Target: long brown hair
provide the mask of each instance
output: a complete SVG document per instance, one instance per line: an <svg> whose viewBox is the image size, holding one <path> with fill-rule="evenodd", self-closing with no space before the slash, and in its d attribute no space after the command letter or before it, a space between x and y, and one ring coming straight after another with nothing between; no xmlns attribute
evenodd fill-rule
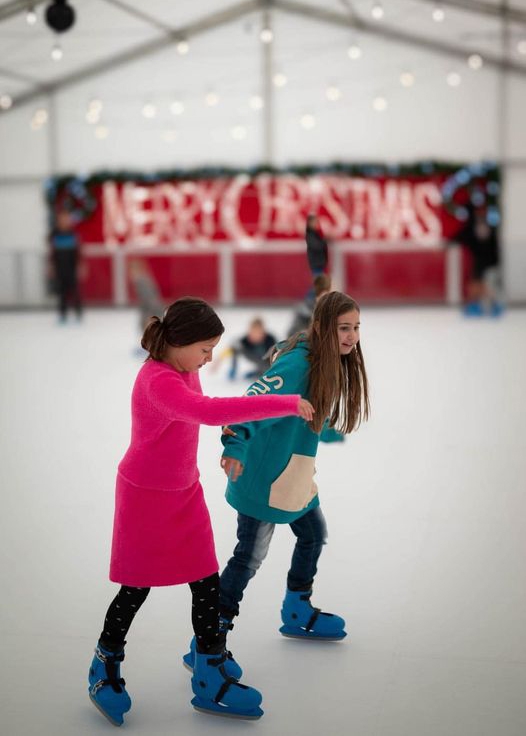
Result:
<svg viewBox="0 0 526 736"><path fill-rule="evenodd" d="M315 432L320 432L326 419L329 418L329 426L342 433L349 433L358 427L362 420L368 420L370 411L367 376L360 341L348 355L340 355L337 322L338 317L350 311L360 311L359 305L351 298L345 294L335 291L327 294L320 298L315 307L311 324L306 335L309 345L309 400L313 404L316 413L310 425ZM290 338L283 351L293 349L305 333L299 333Z"/></svg>
<svg viewBox="0 0 526 736"><path fill-rule="evenodd" d="M167 346L184 346L218 337L224 332L224 327L218 316L209 304L200 299L191 297L182 297L168 307L162 320L155 316L151 318L145 330L140 344L149 354L149 358L160 361L163 359Z"/></svg>

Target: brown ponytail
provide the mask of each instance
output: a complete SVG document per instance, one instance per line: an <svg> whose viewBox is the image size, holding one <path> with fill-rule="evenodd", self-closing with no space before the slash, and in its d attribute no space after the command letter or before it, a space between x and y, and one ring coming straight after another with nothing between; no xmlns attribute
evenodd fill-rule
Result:
<svg viewBox="0 0 526 736"><path fill-rule="evenodd" d="M163 324L161 320L158 316L153 316L149 321L145 329L141 342L142 348L148 352L150 357L155 360L162 360L166 347L166 342L164 336Z"/></svg>
<svg viewBox="0 0 526 736"><path fill-rule="evenodd" d="M151 318L145 330L140 344L149 354L149 358L160 361L164 359L165 351L168 346L180 347L216 338L223 334L224 327L220 319L211 306L201 299L190 297L182 297L168 307L162 320L155 316Z"/></svg>

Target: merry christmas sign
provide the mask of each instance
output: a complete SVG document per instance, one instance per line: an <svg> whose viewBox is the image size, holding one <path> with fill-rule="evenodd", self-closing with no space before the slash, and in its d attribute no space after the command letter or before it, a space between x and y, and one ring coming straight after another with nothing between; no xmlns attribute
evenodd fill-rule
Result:
<svg viewBox="0 0 526 736"><path fill-rule="evenodd" d="M487 184L496 185L490 170L482 169L466 179L465 168L461 183L454 178L459 174L442 170L425 173L362 175L338 172L303 175L296 173L260 173L256 175L241 173L230 176L183 178L146 177L142 179L101 177L89 183L74 179L55 187L53 207L66 206L73 210L82 208L78 203L89 199L89 210L78 228L83 241L114 246L150 247L188 245L203 248L216 243L231 242L248 249L267 240L296 240L304 238L306 217L310 212L318 215L323 235L332 240L405 242L424 247L436 245L457 230L460 223L445 198L462 189L461 202L470 196L469 184L475 182L479 196L487 197Z"/></svg>

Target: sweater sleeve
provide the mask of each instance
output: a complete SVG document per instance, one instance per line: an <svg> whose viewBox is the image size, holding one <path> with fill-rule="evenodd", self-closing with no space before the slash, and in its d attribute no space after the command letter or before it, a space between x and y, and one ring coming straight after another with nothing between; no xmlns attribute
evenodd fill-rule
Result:
<svg viewBox="0 0 526 736"><path fill-rule="evenodd" d="M299 361L292 351L279 357L261 378L252 383L245 393L247 397L259 395L268 395L269 399L273 395L285 395L292 391L300 393L303 397L308 398L308 365ZM223 435L221 441L224 446L223 456L235 458L245 464L249 442L254 437L255 433L269 427L282 417L275 417L261 422L247 422L228 426L237 436Z"/></svg>
<svg viewBox="0 0 526 736"><path fill-rule="evenodd" d="M176 373L159 375L152 379L147 394L148 401L154 408L169 419L198 424L217 426L238 422L262 420L275 417L298 416L299 395L261 396L225 397L211 398L189 388Z"/></svg>

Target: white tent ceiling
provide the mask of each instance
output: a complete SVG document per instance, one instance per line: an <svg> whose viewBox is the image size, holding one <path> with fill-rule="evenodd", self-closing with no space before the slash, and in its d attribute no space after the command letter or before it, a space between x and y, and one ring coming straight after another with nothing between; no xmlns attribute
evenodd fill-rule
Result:
<svg viewBox="0 0 526 736"><path fill-rule="evenodd" d="M371 15L374 0L230 0L177 0L70 0L78 15L73 29L56 37L43 22L44 1L36 4L38 22L28 26L25 15L28 2L0 3L0 93L13 97L12 109L0 113L4 131L22 125L27 129L36 108L50 106L49 91L55 91L54 109L60 120L60 155L53 168L78 168L163 165L167 145L177 135L177 143L171 152L182 163L276 161L355 158L404 158L432 155L473 157L496 154L499 76L505 67L522 86L526 80L526 54L519 53L518 42L526 39L526 0L514 0L503 23L498 0L443 0L444 21L432 20L436 4L430 0L383 0L384 17L376 22ZM109 138L93 149L94 126L85 121L90 99L102 99L101 132L112 132ZM44 150L28 139L24 145L36 170L47 166ZM269 9L274 38L270 45L261 44L260 35L265 11ZM263 142L271 110L274 130L273 157L266 155ZM479 53L484 60L482 70L472 71L466 62L471 53ZM305 115L316 117L316 127L307 138L300 124ZM285 87L266 86L269 75L286 74ZM378 100L389 105L389 119L371 110ZM178 54L177 41L186 34L191 45L187 54ZM50 50L59 40L64 56L59 62L51 60ZM400 83L401 73L413 73L415 82L409 90ZM360 44L361 58L353 60L347 55L351 44ZM459 91L446 83L451 73L463 81ZM155 116L147 119L140 113L146 104L155 106ZM173 101L183 102L184 114L172 114ZM254 95L268 101L267 107L258 110ZM210 106L205 95L215 93L219 103ZM330 86L337 89L338 100L328 98ZM7 169L20 170L19 156ZM477 140L464 131L477 127ZM6 18L15 5L19 12ZM503 30L508 43L503 52Z"/></svg>
<svg viewBox="0 0 526 736"><path fill-rule="evenodd" d="M526 56L518 53L517 42L526 38L526 0L513 0L510 18L523 18L523 23L508 21L510 43L506 54L502 50L502 26L500 17L487 12L501 5L497 0L458 0L441 4L445 15L443 22L433 22L432 14L437 4L426 0L390 0L383 2L384 18L376 22L371 15L373 0L305 0L301 2L233 2L227 5L220 0L202 0L198 3L188 0L151 0L146 4L140 0L72 0L78 20L70 31L56 36L44 23L43 14L46 3L36 2L37 22L32 26L26 22L24 9L29 3L3 3L0 7L0 19L15 5L22 10L0 22L0 90L14 97L29 93L39 86L60 85L74 74L80 74L98 64L97 74L114 67L116 61L126 54L146 56L160 46L174 42L174 30L190 29L189 37L202 31L192 25L212 16L219 25L225 15L226 39L226 48L231 55L238 52L239 68L243 66L247 45L239 42L240 31L253 41L255 54L259 43L260 10L250 13L251 8L275 7L272 23L279 24L287 14L294 22L275 38L275 55L284 59L293 58L301 51L320 53L330 48L340 19L342 32L341 45L345 52L345 43L358 36L365 40L374 33L381 33L386 41L402 33L404 45L413 50L428 49L429 53L437 54L435 44L481 54L514 64L526 74ZM50 49L58 39L65 53L60 63L51 60ZM472 6L474 11L460 9L455 5ZM312 13L311 20L305 22L309 8ZM208 40L215 31L208 30L206 36ZM354 32L351 24L363 29ZM475 12L480 5L486 12ZM446 47L441 55L448 56ZM230 8L232 20L228 21Z"/></svg>

